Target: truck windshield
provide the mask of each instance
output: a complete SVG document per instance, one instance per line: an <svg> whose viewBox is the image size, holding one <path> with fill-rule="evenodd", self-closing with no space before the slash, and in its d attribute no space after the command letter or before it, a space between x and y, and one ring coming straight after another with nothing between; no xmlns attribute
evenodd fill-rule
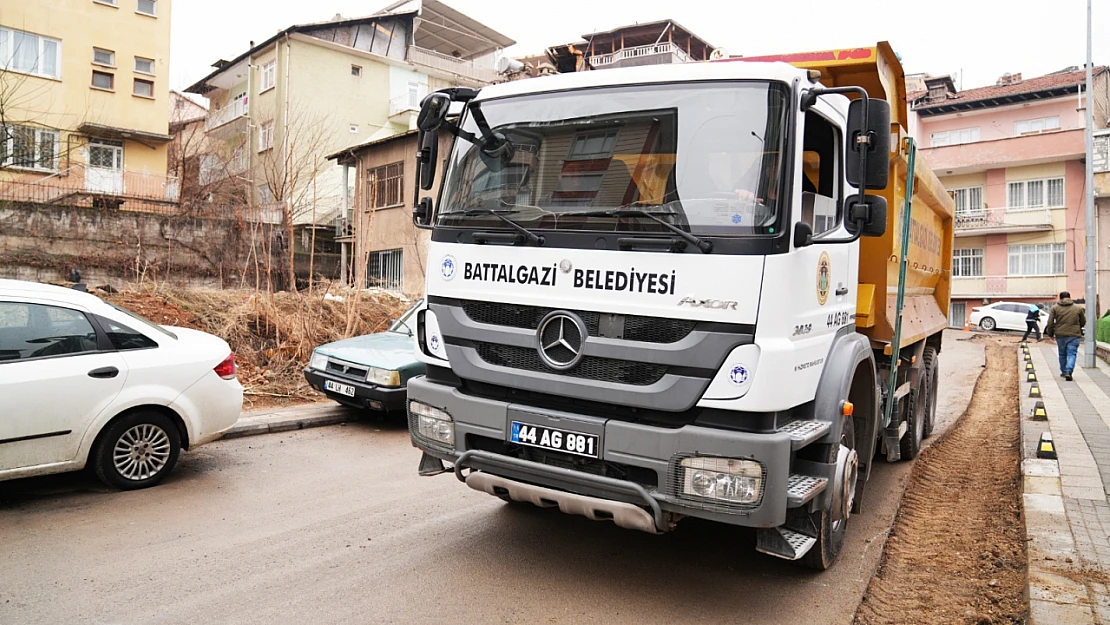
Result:
<svg viewBox="0 0 1110 625"><path fill-rule="evenodd" d="M491 130L504 135L512 148L494 157L468 141L456 141L438 214L438 226L504 228L504 222L491 213L497 212L530 229L617 232L668 232L662 225L642 213L649 213L686 230L711 237L776 234L785 186L781 176L789 92L785 84L762 82L727 82L627 86L513 97L477 103ZM467 115L462 127L472 133L480 134L473 115Z"/></svg>

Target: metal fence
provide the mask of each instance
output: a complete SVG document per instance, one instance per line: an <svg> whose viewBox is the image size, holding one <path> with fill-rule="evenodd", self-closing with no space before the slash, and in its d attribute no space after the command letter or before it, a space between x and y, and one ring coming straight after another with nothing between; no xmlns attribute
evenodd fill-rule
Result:
<svg viewBox="0 0 1110 625"><path fill-rule="evenodd" d="M19 202L49 204L57 204L172 214L179 213L180 183L176 177L132 171L106 171L90 170L83 166L74 166L52 174L26 173L4 180L0 180L0 202Z"/></svg>

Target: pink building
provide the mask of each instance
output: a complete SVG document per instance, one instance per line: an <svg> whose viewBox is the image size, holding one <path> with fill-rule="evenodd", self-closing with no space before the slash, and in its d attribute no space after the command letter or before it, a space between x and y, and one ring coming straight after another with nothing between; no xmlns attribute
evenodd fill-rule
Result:
<svg viewBox="0 0 1110 625"><path fill-rule="evenodd" d="M1067 289L1077 298L1083 297L1085 274L1085 219L1084 156L1085 94L1080 94L1086 72L1073 69L1024 80L1020 74L1002 76L996 85L961 91L931 88L909 96L916 114L915 136L928 163L953 196L957 207L950 324L962 328L973 307L997 301L1040 303L1053 301L1059 292ZM1106 127L1108 111L1108 73L1105 67L1095 69L1094 96L1096 127Z"/></svg>

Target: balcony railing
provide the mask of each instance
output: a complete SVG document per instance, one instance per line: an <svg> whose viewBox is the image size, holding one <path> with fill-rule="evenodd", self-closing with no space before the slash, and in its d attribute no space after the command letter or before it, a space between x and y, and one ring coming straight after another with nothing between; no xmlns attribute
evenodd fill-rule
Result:
<svg viewBox="0 0 1110 625"><path fill-rule="evenodd" d="M962 235L1030 231L1052 230L1053 226L1051 209L1021 209L991 208L987 209L957 211L955 227L957 234Z"/></svg>
<svg viewBox="0 0 1110 625"><path fill-rule="evenodd" d="M1053 297L1061 291L1067 289L1067 276L983 276L981 277L955 277L952 281L952 295L956 297L996 298L1007 297Z"/></svg>
<svg viewBox="0 0 1110 625"><path fill-rule="evenodd" d="M415 112L419 111L420 105L420 97L414 93L409 93L395 97L390 100L390 109L389 113L390 117L407 112Z"/></svg>
<svg viewBox="0 0 1110 625"><path fill-rule="evenodd" d="M213 130L245 115L248 113L248 96L243 96L229 101L223 108L210 112L206 124L206 130Z"/></svg>
<svg viewBox="0 0 1110 625"><path fill-rule="evenodd" d="M409 62L430 68L448 72L458 76L471 79L478 82L491 83L498 78L495 68L479 66L472 61L460 59L434 51L414 46L408 46L408 58Z"/></svg>
<svg viewBox="0 0 1110 625"><path fill-rule="evenodd" d="M592 56L588 59L591 66L597 68L616 63L623 60L655 55L674 54L680 62L688 62L690 59L686 52L676 45L669 42L650 45L625 48L609 54Z"/></svg>
<svg viewBox="0 0 1110 625"><path fill-rule="evenodd" d="M180 190L179 182L176 177L135 171L118 171L87 168L83 165L76 165L51 175L32 175L0 182L0 202L20 202L82 206L172 214L177 212Z"/></svg>

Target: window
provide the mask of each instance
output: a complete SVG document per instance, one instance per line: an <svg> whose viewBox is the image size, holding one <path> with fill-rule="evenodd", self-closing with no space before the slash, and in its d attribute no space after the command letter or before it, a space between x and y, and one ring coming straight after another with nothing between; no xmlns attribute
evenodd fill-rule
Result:
<svg viewBox="0 0 1110 625"><path fill-rule="evenodd" d="M953 277L979 277L983 276L983 248L970 248L968 249L953 249Z"/></svg>
<svg viewBox="0 0 1110 625"><path fill-rule="evenodd" d="M261 93L274 87L276 83L276 60L273 60L261 66L260 88L259 91Z"/></svg>
<svg viewBox="0 0 1110 625"><path fill-rule="evenodd" d="M60 41L21 31L8 28L0 28L0 67L7 70L60 79Z"/></svg>
<svg viewBox="0 0 1110 625"><path fill-rule="evenodd" d="M803 136L802 191L802 210L801 221L809 225L813 235L819 235L839 227L838 212L839 187L837 183L838 175L839 133L827 118L810 109L805 115L805 131Z"/></svg>
<svg viewBox="0 0 1110 625"><path fill-rule="evenodd" d="M107 90L114 90L114 74L103 72L93 70L92 75L92 87Z"/></svg>
<svg viewBox="0 0 1110 625"><path fill-rule="evenodd" d="M117 7L117 0L94 0L95 3L103 4L115 7L116 5Z"/></svg>
<svg viewBox="0 0 1110 625"><path fill-rule="evenodd" d="M367 277L367 287L376 287L389 291L402 291L404 287L403 270L403 250L399 249L379 251L371 252L369 262Z"/></svg>
<svg viewBox="0 0 1110 625"><path fill-rule="evenodd" d="M349 131L352 133L357 133L359 129L357 124L350 124L349 127Z"/></svg>
<svg viewBox="0 0 1110 625"><path fill-rule="evenodd" d="M97 337L94 329L83 313L71 309L27 303L0 302L0 362L66 355L97 351Z"/></svg>
<svg viewBox="0 0 1110 625"><path fill-rule="evenodd" d="M260 125L258 137L258 151L261 152L272 148L274 137L273 133L274 127L274 123L272 119L271 121L264 122Z"/></svg>
<svg viewBox="0 0 1110 625"><path fill-rule="evenodd" d="M154 84L152 81L135 78L134 81L134 89L133 94L138 96L152 98L154 97Z"/></svg>
<svg viewBox="0 0 1110 625"><path fill-rule="evenodd" d="M1064 177L1047 179L1007 182L1007 209L1012 210L1061 207L1065 206L1064 183Z"/></svg>
<svg viewBox="0 0 1110 625"><path fill-rule="evenodd" d="M604 158L610 158L614 150L617 132L613 132L582 134L576 136L567 160L588 160Z"/></svg>
<svg viewBox="0 0 1110 625"><path fill-rule="evenodd" d="M983 209L982 192L984 188L980 187L960 188L950 190L950 194L955 202L957 215L969 215L982 213Z"/></svg>
<svg viewBox="0 0 1110 625"><path fill-rule="evenodd" d="M134 62L134 69L136 72L153 75L155 72L154 66L155 60L141 57L135 57Z"/></svg>
<svg viewBox="0 0 1110 625"><path fill-rule="evenodd" d="M157 5L156 0L137 0L136 12L147 15L156 16L156 9Z"/></svg>
<svg viewBox="0 0 1110 625"><path fill-rule="evenodd" d="M1059 116L1048 117L1019 121L1015 122L1015 136L1019 136L1024 134L1039 133L1048 130L1059 129Z"/></svg>
<svg viewBox="0 0 1110 625"><path fill-rule="evenodd" d="M20 167L55 171L58 165L59 134L56 130L14 125L0 126L0 166Z"/></svg>
<svg viewBox="0 0 1110 625"><path fill-rule="evenodd" d="M259 202L263 205L272 204L274 201L274 195L269 185L269 184L258 185L258 190Z"/></svg>
<svg viewBox="0 0 1110 625"><path fill-rule="evenodd" d="M113 346L118 350L132 350L158 347L157 343L151 339L127 326L110 319L101 316L97 316L98 321L103 329L107 334Z"/></svg>
<svg viewBox="0 0 1110 625"><path fill-rule="evenodd" d="M362 67L357 65L351 64L351 75L359 78L362 74Z"/></svg>
<svg viewBox="0 0 1110 625"><path fill-rule="evenodd" d="M379 208L398 205L403 203L403 162L398 162L372 169L368 173L367 177L369 205L373 208Z"/></svg>
<svg viewBox="0 0 1110 625"><path fill-rule="evenodd" d="M1065 256L1065 243L1060 243L1042 244L1012 245L1008 246L1008 275L1015 276L1062 275L1066 273Z"/></svg>
<svg viewBox="0 0 1110 625"><path fill-rule="evenodd" d="M931 133L931 146L934 147L963 144L979 141L980 137L980 131L979 127Z"/></svg>
<svg viewBox="0 0 1110 625"><path fill-rule="evenodd" d="M93 47L93 63L95 64L113 67L115 66L115 55L114 51Z"/></svg>

